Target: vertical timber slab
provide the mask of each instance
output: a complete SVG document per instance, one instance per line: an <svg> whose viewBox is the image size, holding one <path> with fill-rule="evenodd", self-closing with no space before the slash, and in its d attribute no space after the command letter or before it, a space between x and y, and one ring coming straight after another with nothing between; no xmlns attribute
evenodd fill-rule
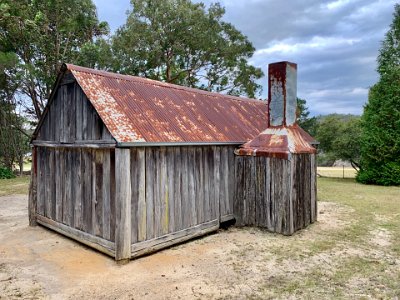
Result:
<svg viewBox="0 0 400 300"><path fill-rule="evenodd" d="M102 211L103 215L102 214L103 226L103 238L109 240L110 240L111 236L111 232L110 219L111 212L110 207L111 207L110 200L110 187L111 183L110 176L110 150L104 150L103 155L103 184L102 188L103 196L103 207Z"/></svg>
<svg viewBox="0 0 400 300"><path fill-rule="evenodd" d="M190 226L190 212L189 207L190 209L189 200L189 193L188 166L188 147L182 147L181 150L181 160L182 158L181 165L181 196L182 202L181 200L182 225L182 229L189 228Z"/></svg>
<svg viewBox="0 0 400 300"><path fill-rule="evenodd" d="M220 157L221 153L220 151L220 147L216 146L212 146L213 150L214 158L214 178L215 194L214 199L216 200L212 204L215 208L215 213L212 217L212 220L216 219L220 219Z"/></svg>
<svg viewBox="0 0 400 300"><path fill-rule="evenodd" d="M145 158L146 162L145 165L146 170L145 171L145 176L146 208L146 235L147 239L151 239L155 237L154 234L154 206L153 187L154 183L155 185L154 178L154 159L153 152L151 147L147 147L145 150Z"/></svg>
<svg viewBox="0 0 400 300"><path fill-rule="evenodd" d="M160 147L159 152L160 150L160 176L159 180L160 184L160 205L161 209L160 224L160 235L164 235L168 233L169 225L169 198L168 189L167 166L167 152L166 147Z"/></svg>
<svg viewBox="0 0 400 300"><path fill-rule="evenodd" d="M130 164L130 149L115 148L115 166L116 196L116 226L115 239L116 255L115 259L118 261L125 262L129 261L131 254L131 187Z"/></svg>
<svg viewBox="0 0 400 300"><path fill-rule="evenodd" d="M167 193L166 197L168 198L168 232L171 233L175 231L175 202L174 185L174 181L179 179L175 177L175 151L174 147L166 147L166 163L167 189Z"/></svg>
<svg viewBox="0 0 400 300"><path fill-rule="evenodd" d="M236 221L236 225L241 226L243 226L243 209L244 205L243 201L244 187L244 180L243 176L244 172L244 165L243 167L244 157L242 156L236 156L235 159L235 177L236 179L234 203L234 214Z"/></svg>
<svg viewBox="0 0 400 300"><path fill-rule="evenodd" d="M271 158L267 157L265 159L265 165L266 163L265 170L265 179L265 190L266 204L265 208L266 220L266 228L271 231L275 230L274 229L274 215L272 199L271 194L272 189L271 188Z"/></svg>
<svg viewBox="0 0 400 300"><path fill-rule="evenodd" d="M75 190L74 216L74 228L79 229L77 230L82 230L82 197L83 199L82 188L83 184L82 183L82 151L81 149L77 149L76 157L75 174L74 178L73 179L73 187Z"/></svg>
<svg viewBox="0 0 400 300"><path fill-rule="evenodd" d="M189 210L188 212L190 217L189 227L193 226L197 224L196 200L195 183L195 172L197 172L195 165L195 148L193 147L188 147L188 172L189 180L188 184L189 188L189 196L188 200Z"/></svg>
<svg viewBox="0 0 400 300"><path fill-rule="evenodd" d="M182 187L182 166L181 147L174 147L174 203L174 216L175 214L174 222L175 224L174 231L178 231L182 229L183 228L182 223L182 195L181 191Z"/></svg>
<svg viewBox="0 0 400 300"><path fill-rule="evenodd" d="M138 187L138 178L139 180L138 173L138 152L136 146L130 149L130 164L131 170L130 169L131 182L131 213L132 219L131 226L132 224L131 233L131 242L135 244L138 240L138 213L139 215L138 208L138 192L139 194Z"/></svg>
<svg viewBox="0 0 400 300"><path fill-rule="evenodd" d="M208 156L210 149L209 147L205 147L203 150L202 155L203 164L204 168L203 173L204 179L203 177L204 183L204 187L203 185L204 191L204 198L202 199L203 203L203 217L205 222L209 221L211 220L210 215L210 185L209 180L210 172L208 160Z"/></svg>
<svg viewBox="0 0 400 300"><path fill-rule="evenodd" d="M28 205L29 209L29 225L32 226L36 226L37 224L36 220L37 198L37 148L33 146L32 151L32 156L31 173L31 177L29 193L29 201Z"/></svg>
<svg viewBox="0 0 400 300"><path fill-rule="evenodd" d="M311 223L313 223L318 220L317 219L317 198L316 179L316 154L311 154Z"/></svg>
<svg viewBox="0 0 400 300"><path fill-rule="evenodd" d="M138 241L142 241L146 240L146 227L147 221L146 190L146 175L145 152L145 148L137 148L137 154L138 162L137 160L138 176L138 210L137 214L138 220Z"/></svg>

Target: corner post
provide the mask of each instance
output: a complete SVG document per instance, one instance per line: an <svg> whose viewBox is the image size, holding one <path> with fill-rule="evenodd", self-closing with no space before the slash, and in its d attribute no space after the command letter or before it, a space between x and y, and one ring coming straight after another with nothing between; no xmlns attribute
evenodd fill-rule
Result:
<svg viewBox="0 0 400 300"><path fill-rule="evenodd" d="M116 201L115 205L116 207L115 211L116 215L115 250L115 260L120 264L124 264L129 262L131 255L131 185L130 162L130 149L116 148L115 151L115 171L116 193L115 197Z"/></svg>
<svg viewBox="0 0 400 300"><path fill-rule="evenodd" d="M36 226L37 224L36 220L37 198L37 168L36 163L37 165L36 153L37 149L34 145L32 148L32 158L31 173L31 177L29 189L28 211L29 213L29 226Z"/></svg>

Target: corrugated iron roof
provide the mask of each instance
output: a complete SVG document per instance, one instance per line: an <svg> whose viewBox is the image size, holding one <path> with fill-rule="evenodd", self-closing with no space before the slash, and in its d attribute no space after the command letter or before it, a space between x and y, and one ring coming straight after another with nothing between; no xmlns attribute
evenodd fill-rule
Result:
<svg viewBox="0 0 400 300"><path fill-rule="evenodd" d="M99 114L105 125L119 143L185 143L208 142L213 143L234 142L241 143L251 140L267 127L268 119L268 110L266 102L257 100L231 96L199 90L127 75L123 75L66 64L67 70L71 71L77 81Z"/></svg>
<svg viewBox="0 0 400 300"><path fill-rule="evenodd" d="M314 142L314 139L300 127L296 124L292 126L285 126L271 127L265 130L252 140L246 143L234 151L237 155L260 156L274 157L288 159L290 153L316 153L316 149L309 144Z"/></svg>

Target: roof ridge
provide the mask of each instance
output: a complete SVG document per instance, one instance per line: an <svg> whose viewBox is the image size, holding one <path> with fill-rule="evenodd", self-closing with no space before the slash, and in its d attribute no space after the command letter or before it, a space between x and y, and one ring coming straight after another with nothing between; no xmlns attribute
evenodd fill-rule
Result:
<svg viewBox="0 0 400 300"><path fill-rule="evenodd" d="M156 85L161 86L167 88L181 90L189 92L194 92L206 95L212 97L224 97L236 101L254 102L262 104L267 104L266 101L256 99L223 94L203 90L179 85L155 80L132 75L122 74L106 71L100 70L79 66L73 64L65 63L68 70L73 70L79 72L94 74L99 76L113 78L118 80L122 80L139 83L152 85Z"/></svg>

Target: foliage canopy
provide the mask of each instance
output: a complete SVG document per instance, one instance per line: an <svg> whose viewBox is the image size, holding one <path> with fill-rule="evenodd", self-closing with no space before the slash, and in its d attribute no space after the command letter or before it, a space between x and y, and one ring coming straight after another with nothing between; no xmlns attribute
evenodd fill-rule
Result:
<svg viewBox="0 0 400 300"><path fill-rule="evenodd" d="M361 160L361 169L357 176L357 180L363 183L371 184L390 185L400 185L400 5L396 4L392 23L388 32L387 32L378 57L378 71L380 75L379 81L371 88L369 93L368 102L364 108L362 119Z"/></svg>
<svg viewBox="0 0 400 300"><path fill-rule="evenodd" d="M232 25L222 20L225 10L218 4L211 4L207 10L203 3L193 3L188 0L168 0L164 1L152 0L132 0L132 10L129 15L126 24L120 28L112 39L112 50L115 57L111 68L115 71L122 73L143 76L149 78L206 90L238 95L246 95L254 98L262 87L255 82L263 75L262 70L248 64L248 60L253 54L255 49L248 39Z"/></svg>

